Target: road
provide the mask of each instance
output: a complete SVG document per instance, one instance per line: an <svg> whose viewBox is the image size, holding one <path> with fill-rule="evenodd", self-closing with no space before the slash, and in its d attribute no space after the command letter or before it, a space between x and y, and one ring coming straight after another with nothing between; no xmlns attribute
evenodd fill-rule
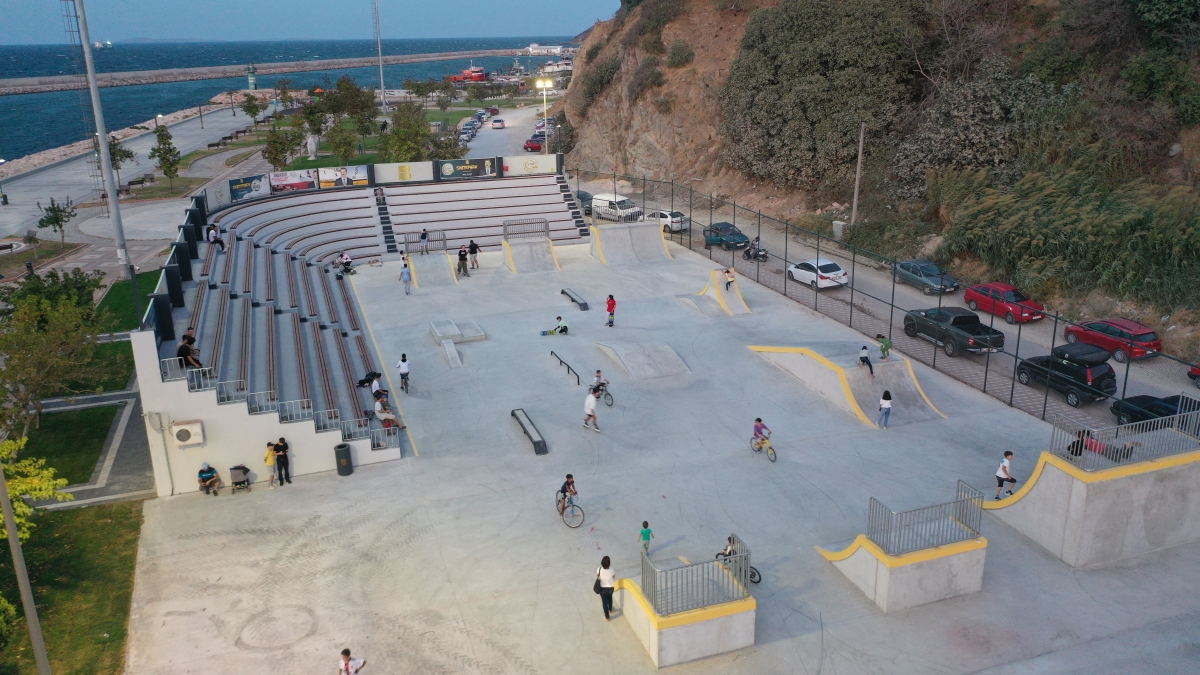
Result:
<svg viewBox="0 0 1200 675"><path fill-rule="evenodd" d="M498 117L506 121L505 129L491 129L491 120L486 121L483 128L469 144L468 157L487 157L520 155L527 154L523 148L524 142L532 135L537 118L537 113L541 110L540 106L527 106L522 108L502 109Z"/></svg>

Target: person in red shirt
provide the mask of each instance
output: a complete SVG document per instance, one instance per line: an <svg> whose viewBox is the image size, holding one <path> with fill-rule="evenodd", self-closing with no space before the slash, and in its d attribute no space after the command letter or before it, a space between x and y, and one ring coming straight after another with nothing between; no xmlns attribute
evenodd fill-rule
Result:
<svg viewBox="0 0 1200 675"><path fill-rule="evenodd" d="M613 327L615 314L616 302L613 295L609 294L607 299L606 306L608 314L608 320L606 325L609 327Z"/></svg>

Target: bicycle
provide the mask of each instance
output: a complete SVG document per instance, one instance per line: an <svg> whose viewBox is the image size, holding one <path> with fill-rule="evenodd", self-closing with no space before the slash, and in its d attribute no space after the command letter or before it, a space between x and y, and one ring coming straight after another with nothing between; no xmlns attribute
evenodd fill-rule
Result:
<svg viewBox="0 0 1200 675"><path fill-rule="evenodd" d="M579 527L583 524L585 517L584 510L574 500L576 495L565 495L560 491L556 491L555 500L556 510L558 510L563 521L567 526L573 529Z"/></svg>
<svg viewBox="0 0 1200 675"><path fill-rule="evenodd" d="M761 583L761 575L755 566L749 566L749 580L753 583ZM730 556L724 550L716 554L715 559L718 560Z"/></svg>
<svg viewBox="0 0 1200 675"><path fill-rule="evenodd" d="M402 374L401 379L401 388L405 394L409 394L409 377Z"/></svg>
<svg viewBox="0 0 1200 675"><path fill-rule="evenodd" d="M607 406L612 407L614 402L614 400L612 396L609 392L607 384L603 384L599 386L602 391L602 399Z"/></svg>
<svg viewBox="0 0 1200 675"><path fill-rule="evenodd" d="M761 440L757 439L751 439L750 444L751 450L758 453L762 453L765 448L768 459L772 462L775 462L777 458L775 451L771 443L769 434L762 436Z"/></svg>

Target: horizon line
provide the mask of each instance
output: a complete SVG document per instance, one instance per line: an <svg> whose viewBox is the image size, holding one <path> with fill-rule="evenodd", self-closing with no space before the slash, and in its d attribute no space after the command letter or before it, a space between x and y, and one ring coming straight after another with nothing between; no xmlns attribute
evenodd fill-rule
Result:
<svg viewBox="0 0 1200 675"><path fill-rule="evenodd" d="M329 42L374 41L374 37L352 38L316 38L312 37L230 40L202 38L147 38L133 37L120 40L92 40L95 41L110 42L115 45L123 43L132 44L170 44L221 43L262 43L291 41L306 42ZM415 41L469 39L517 39L559 37L573 39L575 35L558 35L466 36L407 38L395 38L383 37L383 41ZM33 43L0 43L0 47L44 46L51 47L71 47L70 43L42 42Z"/></svg>

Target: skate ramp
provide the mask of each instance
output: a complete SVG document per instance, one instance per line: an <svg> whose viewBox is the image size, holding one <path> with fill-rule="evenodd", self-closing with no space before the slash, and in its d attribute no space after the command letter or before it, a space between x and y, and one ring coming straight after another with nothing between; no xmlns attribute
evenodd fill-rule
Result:
<svg viewBox="0 0 1200 675"><path fill-rule="evenodd" d="M883 391L891 391L893 403L889 426L929 421L946 417L932 403L921 387L908 359L893 352L889 362L877 362L877 350L872 359L876 377L871 378L868 369L857 365L858 354L862 343L844 343L815 344L812 348L801 347L749 346L751 350L798 379L808 387L874 429L878 413L878 403Z"/></svg>
<svg viewBox="0 0 1200 675"><path fill-rule="evenodd" d="M591 232L591 256L606 265L617 265L666 261L671 259L661 228L656 222L639 222L593 226L589 228Z"/></svg>
<svg viewBox="0 0 1200 675"><path fill-rule="evenodd" d="M611 342L607 343L596 343L596 346L625 371L633 379L642 380L688 374L690 370L671 346L661 342Z"/></svg>
<svg viewBox="0 0 1200 675"><path fill-rule="evenodd" d="M408 258L413 279L413 284L416 288L452 285L458 283L453 261L447 253L438 251L423 255L419 254L412 255Z"/></svg>
<svg viewBox="0 0 1200 675"><path fill-rule="evenodd" d="M714 300L726 315L737 315L753 313L743 300L738 283L738 274L734 272L734 280L726 291L726 280L723 269L710 271L708 283L703 290L696 294L697 298L692 302L700 311L711 315L711 302L705 299Z"/></svg>
<svg viewBox="0 0 1200 675"><path fill-rule="evenodd" d="M509 267L515 273L519 274L555 271L560 269L554 251L553 245L549 238L541 237L504 240L503 245Z"/></svg>

